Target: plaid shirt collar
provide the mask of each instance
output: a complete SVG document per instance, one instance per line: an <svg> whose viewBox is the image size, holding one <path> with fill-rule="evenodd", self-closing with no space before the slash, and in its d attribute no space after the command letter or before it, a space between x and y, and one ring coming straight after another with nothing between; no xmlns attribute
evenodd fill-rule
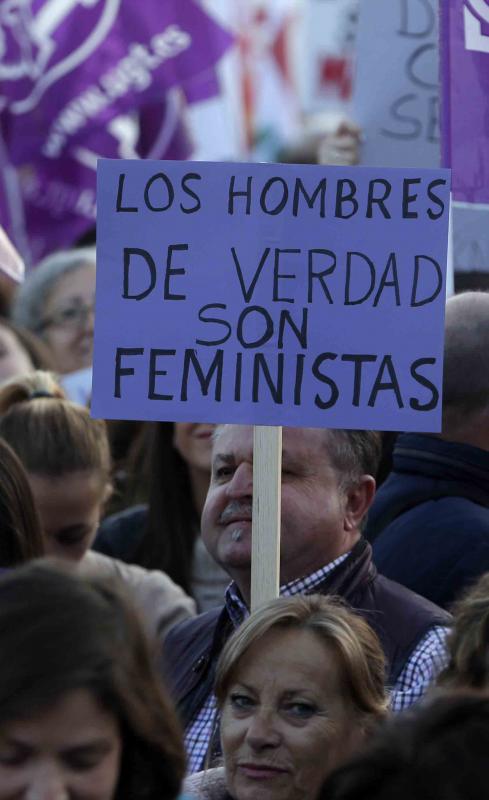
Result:
<svg viewBox="0 0 489 800"><path fill-rule="evenodd" d="M302 594L312 594L314 591L335 568L345 561L350 553L346 553L311 574L288 583L280 587L280 596L292 596ZM234 580L226 589L225 598L225 602L228 613L234 627L238 628L249 615L249 610L244 601Z"/></svg>

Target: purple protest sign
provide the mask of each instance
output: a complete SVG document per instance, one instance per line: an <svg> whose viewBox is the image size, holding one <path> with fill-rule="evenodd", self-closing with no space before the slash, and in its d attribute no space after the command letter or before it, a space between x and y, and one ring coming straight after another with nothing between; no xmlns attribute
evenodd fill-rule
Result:
<svg viewBox="0 0 489 800"><path fill-rule="evenodd" d="M440 4L441 12L440 42L442 65L442 163L452 168L452 190L454 200L476 204L489 204L489 0L446 0Z"/></svg>
<svg viewBox="0 0 489 800"><path fill-rule="evenodd" d="M254 424L429 431L440 430L444 313L449 194L449 171L325 167L288 165L103 160L99 164L96 323L92 414L108 418L249 423Z"/></svg>
<svg viewBox="0 0 489 800"><path fill-rule="evenodd" d="M95 165L97 157L136 157L139 152L157 157L188 154L182 135L180 112L176 116L170 92L178 90L191 101L207 98L217 87L213 68L233 39L193 0L146 0L142 3L102 0L0 0L0 119L5 163L16 171L16 180L5 186L1 202L6 226L17 240L19 227L26 224L34 258L51 249L72 243L78 234L93 225L93 214L88 221L85 213L95 189ZM144 125L151 115L156 135L150 145ZM143 142L141 148L137 148L138 128L134 118L141 112ZM67 207L60 226L61 204ZM20 205L13 203L12 196L22 199Z"/></svg>

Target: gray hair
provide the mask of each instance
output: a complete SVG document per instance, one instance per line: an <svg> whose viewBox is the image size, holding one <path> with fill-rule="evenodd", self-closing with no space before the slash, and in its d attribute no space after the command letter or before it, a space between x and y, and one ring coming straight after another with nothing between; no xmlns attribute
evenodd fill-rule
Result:
<svg viewBox="0 0 489 800"><path fill-rule="evenodd" d="M489 408L489 292L466 292L449 299L446 306L443 395L443 431L448 434L460 425L469 423L474 416Z"/></svg>
<svg viewBox="0 0 489 800"><path fill-rule="evenodd" d="M370 475L376 479L382 455L382 439L379 431L343 429L326 429L325 434L326 446L329 458L333 467L337 473L340 484L345 489L358 482L362 475Z"/></svg>
<svg viewBox="0 0 489 800"><path fill-rule="evenodd" d="M57 282L63 277L87 264L96 264L96 248L79 248L66 251L61 251L47 257L33 270L28 274L25 281L19 288L16 294L12 311L12 319L18 325L38 334L41 330L45 305Z"/></svg>

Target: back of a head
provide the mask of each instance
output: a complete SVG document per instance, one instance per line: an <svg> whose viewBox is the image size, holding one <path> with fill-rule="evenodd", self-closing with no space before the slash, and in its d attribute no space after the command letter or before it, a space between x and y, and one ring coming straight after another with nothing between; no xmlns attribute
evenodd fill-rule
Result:
<svg viewBox="0 0 489 800"><path fill-rule="evenodd" d="M489 746L489 700L479 697L459 695L446 695L415 711L396 718L382 729L368 750L332 775L325 785L322 796L324 800L434 800L480 800L487 782L487 769Z"/></svg>
<svg viewBox="0 0 489 800"><path fill-rule="evenodd" d="M81 689L88 690L119 722L123 743L120 787L115 800L174 798L178 792L184 769L184 755L179 726L170 703L162 690L152 664L147 642L138 618L116 587L102 582L89 582L48 563L35 562L0 578L0 727L18 719L28 719L45 710L67 693Z"/></svg>
<svg viewBox="0 0 489 800"><path fill-rule="evenodd" d="M450 298L446 304L443 395L443 433L449 439L451 434L455 436L458 429L466 426L482 412L489 412L489 292L467 292Z"/></svg>
<svg viewBox="0 0 489 800"><path fill-rule="evenodd" d="M27 472L42 476L57 477L76 472L100 472L101 483L110 483L110 456L105 421L91 418L88 409L66 400L62 390L50 373L38 371L24 377L12 380L0 389L0 434L17 454Z"/></svg>
<svg viewBox="0 0 489 800"><path fill-rule="evenodd" d="M0 439L0 568L9 568L20 564L43 555L44 549L40 522L26 473L20 461L14 452L4 440Z"/></svg>
<svg viewBox="0 0 489 800"><path fill-rule="evenodd" d="M449 660L446 667L439 676L437 682L439 686L450 689L485 690L489 692L489 573L486 573L462 596L453 608L453 623L447 642Z"/></svg>

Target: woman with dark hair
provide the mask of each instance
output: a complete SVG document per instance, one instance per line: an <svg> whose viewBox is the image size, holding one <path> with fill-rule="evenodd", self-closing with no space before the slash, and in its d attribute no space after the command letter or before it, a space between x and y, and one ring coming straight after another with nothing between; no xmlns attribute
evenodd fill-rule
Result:
<svg viewBox="0 0 489 800"><path fill-rule="evenodd" d="M94 545L95 550L130 563L138 564L147 568L162 570L196 600L199 611L205 611L222 603L225 589L230 578L215 562L207 551L200 537L200 518L210 479L213 424L167 423L152 424L146 428L139 446L132 454L136 466L129 470L148 483L149 490L148 505L140 505L106 518L101 524ZM147 459L141 459L140 454L149 452ZM145 460L148 468L141 473Z"/></svg>
<svg viewBox="0 0 489 800"><path fill-rule="evenodd" d="M0 568L9 568L41 556L44 551L40 521L25 471L19 459L5 441L0 438Z"/></svg>
<svg viewBox="0 0 489 800"><path fill-rule="evenodd" d="M110 583L89 582L48 565L36 562L0 577L0 775L0 800L89 800L173 800L178 795L186 764L180 729L174 712L155 674L147 643L135 613Z"/></svg>

